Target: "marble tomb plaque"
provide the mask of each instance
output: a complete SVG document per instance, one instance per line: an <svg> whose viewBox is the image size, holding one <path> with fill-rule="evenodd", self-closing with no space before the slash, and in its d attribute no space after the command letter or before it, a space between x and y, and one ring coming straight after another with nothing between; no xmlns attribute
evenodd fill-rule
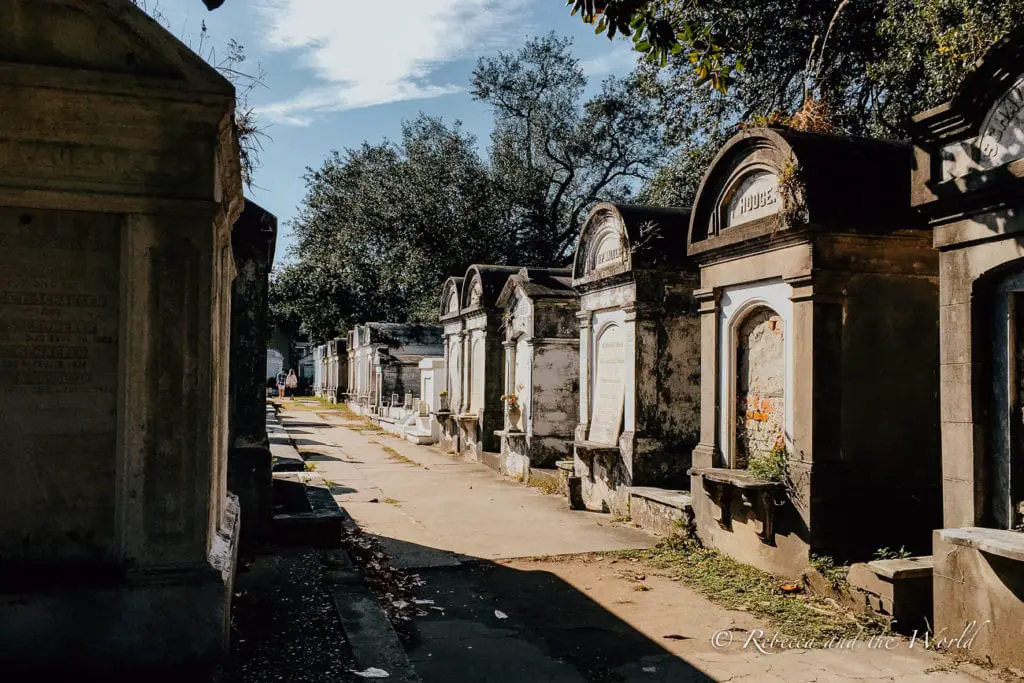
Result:
<svg viewBox="0 0 1024 683"><path fill-rule="evenodd" d="M747 223L778 213L781 207L779 195L778 178L775 174L765 171L759 171L750 174L743 179L729 197L725 213L724 228Z"/></svg>
<svg viewBox="0 0 1024 683"><path fill-rule="evenodd" d="M0 456L5 474L0 480L5 509L5 529L18 529L19 539L4 537L0 544L9 551L19 547L17 559L36 562L60 560L105 561L115 556L114 472L115 468L118 367L120 219L116 215L0 209L0 423L6 442Z"/></svg>
<svg viewBox="0 0 1024 683"><path fill-rule="evenodd" d="M470 406L471 412L477 413L483 409L485 401L485 347L483 339L477 339L473 341L472 354L471 358L472 362L470 370L471 376L471 385Z"/></svg>
<svg viewBox="0 0 1024 683"><path fill-rule="evenodd" d="M613 446L617 445L622 423L625 392L625 342L622 329L617 326L607 329L601 336L597 345L593 415L588 436L589 441Z"/></svg>

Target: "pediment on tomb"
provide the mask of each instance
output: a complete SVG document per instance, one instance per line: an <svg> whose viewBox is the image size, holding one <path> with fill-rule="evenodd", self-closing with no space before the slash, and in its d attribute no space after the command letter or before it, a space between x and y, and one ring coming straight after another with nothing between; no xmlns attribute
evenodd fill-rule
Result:
<svg viewBox="0 0 1024 683"><path fill-rule="evenodd" d="M639 269L687 269L686 240L690 211L684 208L667 208L604 202L594 207L583 225L577 244L572 273L574 286L616 276Z"/></svg>
<svg viewBox="0 0 1024 683"><path fill-rule="evenodd" d="M949 102L914 117L914 136L916 144L932 157L930 167L915 169L920 181L934 186L988 173L1024 159L1024 71L1021 66L1024 61L1024 27L1019 27L995 44L964 80L957 94ZM970 191L991 189L994 183L990 180L983 184L967 183Z"/></svg>
<svg viewBox="0 0 1024 683"><path fill-rule="evenodd" d="M573 268L573 280L591 279L619 273L630 268L630 244L621 215L613 204L602 204L595 207L582 228L577 247Z"/></svg>
<svg viewBox="0 0 1024 683"><path fill-rule="evenodd" d="M4 20L0 22L0 62L79 71L161 78L180 81L198 90L233 93L233 88L219 73L156 21L128 0L6 0L2 3Z"/></svg>
<svg viewBox="0 0 1024 683"><path fill-rule="evenodd" d="M458 277L450 277L445 282L442 288L440 304L440 318L443 319L458 316L461 310L461 300L464 278Z"/></svg>
<svg viewBox="0 0 1024 683"><path fill-rule="evenodd" d="M909 208L912 152L909 146L878 140L802 132L780 127L749 128L738 132L720 150L705 173L697 193L689 225L687 253L696 256L713 250L759 248L767 241L797 239L800 231L849 232L885 232L917 226Z"/></svg>
<svg viewBox="0 0 1024 683"><path fill-rule="evenodd" d="M520 271L521 267L511 266L471 265L467 271L464 278L462 293L462 312L477 309L491 309L496 306L498 298L508 279Z"/></svg>

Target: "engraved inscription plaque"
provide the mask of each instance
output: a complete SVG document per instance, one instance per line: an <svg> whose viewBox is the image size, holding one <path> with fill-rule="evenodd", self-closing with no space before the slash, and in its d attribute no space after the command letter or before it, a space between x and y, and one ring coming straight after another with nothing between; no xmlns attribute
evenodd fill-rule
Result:
<svg viewBox="0 0 1024 683"><path fill-rule="evenodd" d="M485 348L483 339L477 339L473 341L470 372L471 374L471 383L470 408L471 412L477 413L483 409L485 400Z"/></svg>
<svg viewBox="0 0 1024 683"><path fill-rule="evenodd" d="M991 110L983 123L978 141L979 157L978 161L980 170L988 170L1024 157L1024 78L1020 78L1000 99Z"/></svg>
<svg viewBox="0 0 1024 683"><path fill-rule="evenodd" d="M746 176L733 191L726 195L727 204L724 219L723 228L747 223L778 213L781 208L779 197L778 178L775 174L765 171L757 171Z"/></svg>
<svg viewBox="0 0 1024 683"><path fill-rule="evenodd" d="M611 326L598 339L596 358L596 371L594 389L594 409L588 436L588 440L597 443L609 445L617 445L622 422L625 392L625 341L621 327Z"/></svg>
<svg viewBox="0 0 1024 683"><path fill-rule="evenodd" d="M0 423L7 443L0 451L0 464L6 474L0 478L0 495L10 516L0 533L6 536L17 529L19 538L4 537L2 544L6 549L20 548L20 560L37 562L64 559L101 562L114 556L114 480L119 311L119 218L113 215L0 209Z"/></svg>

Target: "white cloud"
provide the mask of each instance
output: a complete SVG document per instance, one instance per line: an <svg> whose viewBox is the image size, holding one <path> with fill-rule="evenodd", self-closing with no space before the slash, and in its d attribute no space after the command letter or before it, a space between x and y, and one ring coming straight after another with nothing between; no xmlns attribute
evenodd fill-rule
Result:
<svg viewBox="0 0 1024 683"><path fill-rule="evenodd" d="M612 41L604 39L599 52L581 60L580 65L585 75L591 78L620 73L632 69L636 62L638 54L633 49L631 40L619 39Z"/></svg>
<svg viewBox="0 0 1024 683"><path fill-rule="evenodd" d="M312 71L318 83L285 100L257 108L268 120L289 125L309 125L318 114L405 100L435 97L463 90L465 85L432 82L442 64L471 56L501 44L527 0L305 0L264 0L258 5L266 47L273 52L297 51L301 65Z"/></svg>

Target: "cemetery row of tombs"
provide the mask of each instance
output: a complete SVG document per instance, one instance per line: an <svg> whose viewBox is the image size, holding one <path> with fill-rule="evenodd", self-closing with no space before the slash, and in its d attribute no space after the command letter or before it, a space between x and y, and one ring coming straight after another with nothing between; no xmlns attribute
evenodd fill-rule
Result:
<svg viewBox="0 0 1024 683"><path fill-rule="evenodd" d="M571 269L474 266L442 285L438 326L368 323L315 350L317 393L347 403L392 433L488 464L511 478L562 478L572 507L609 511L665 532L674 523L689 523L704 544L779 576L798 577L815 554L859 562L849 576L869 604L915 629L921 616L950 633L988 621L973 653L1024 668L1024 404L1024 184L1024 79L1020 79L1023 32L996 47L951 103L917 117L915 145L767 128L744 128L725 144L708 169L690 210L599 204L582 227ZM905 548L915 556L870 560L881 548Z"/></svg>

